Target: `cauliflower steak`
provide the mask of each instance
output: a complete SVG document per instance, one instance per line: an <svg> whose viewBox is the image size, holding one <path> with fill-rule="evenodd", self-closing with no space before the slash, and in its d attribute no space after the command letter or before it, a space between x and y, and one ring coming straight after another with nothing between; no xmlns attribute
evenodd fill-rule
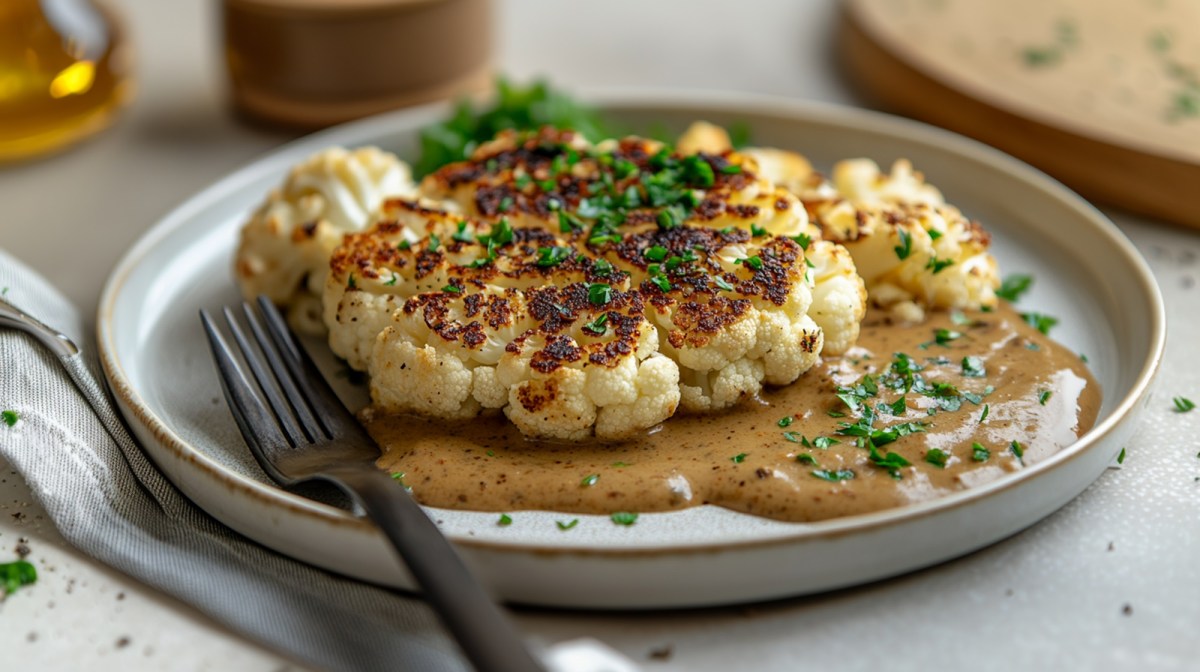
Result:
<svg viewBox="0 0 1200 672"><path fill-rule="evenodd" d="M630 137L591 146L574 134L547 128L535 133L506 133L479 148L470 161L449 165L424 179L417 200L392 199L384 204L370 229L349 235L333 253L324 296L324 315L333 351L370 374L372 399L379 410L452 418L470 417L486 409L500 409L527 436L561 439L618 438L654 426L682 408L695 412L726 408L769 385L789 385L816 363L823 350L843 352L855 343L867 293L848 251L836 243L817 239L801 200L757 174L753 160L733 152L681 155L654 141Z"/></svg>

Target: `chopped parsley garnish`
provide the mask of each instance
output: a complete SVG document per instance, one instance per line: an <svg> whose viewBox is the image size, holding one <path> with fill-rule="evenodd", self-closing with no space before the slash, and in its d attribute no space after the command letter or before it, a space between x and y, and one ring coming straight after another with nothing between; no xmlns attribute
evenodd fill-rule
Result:
<svg viewBox="0 0 1200 672"><path fill-rule="evenodd" d="M635 512L614 512L611 516L612 522L618 525L627 526L633 525L638 520L638 514Z"/></svg>
<svg viewBox="0 0 1200 672"><path fill-rule="evenodd" d="M1191 400L1181 396L1172 398L1175 412L1182 413L1191 412L1197 405Z"/></svg>
<svg viewBox="0 0 1200 672"><path fill-rule="evenodd" d="M590 236L588 240L588 245L597 246L609 243L619 243L622 239L620 235L615 233L603 233Z"/></svg>
<svg viewBox="0 0 1200 672"><path fill-rule="evenodd" d="M796 455L796 461L802 464L815 465L818 463L814 456L809 453L800 453Z"/></svg>
<svg viewBox="0 0 1200 672"><path fill-rule="evenodd" d="M849 469L841 469L836 471L830 470L815 470L810 472L814 477L831 482L839 482L854 479L855 473Z"/></svg>
<svg viewBox="0 0 1200 672"><path fill-rule="evenodd" d="M412 488L407 484L406 485L405 480L406 472L394 472L390 474L391 478L401 485L407 491L411 492Z"/></svg>
<svg viewBox="0 0 1200 672"><path fill-rule="evenodd" d="M628 464L622 461L616 461L611 464L612 467L621 468L628 466Z"/></svg>
<svg viewBox="0 0 1200 672"><path fill-rule="evenodd" d="M1024 449L1022 445L1018 441L1014 440L1010 444L1010 450L1022 465L1024 465L1023 457L1024 453Z"/></svg>
<svg viewBox="0 0 1200 672"><path fill-rule="evenodd" d="M649 281L664 293L671 291L672 285L670 281L662 271L658 264L654 264L649 268L650 276Z"/></svg>
<svg viewBox="0 0 1200 672"><path fill-rule="evenodd" d="M395 286L398 281L399 277L396 273L392 272L391 277L388 281L382 284L389 286Z"/></svg>
<svg viewBox="0 0 1200 672"><path fill-rule="evenodd" d="M768 233L766 230L755 223L752 223L750 229L752 237L759 237L764 236Z"/></svg>
<svg viewBox="0 0 1200 672"><path fill-rule="evenodd" d="M746 457L747 457L747 453L740 453L730 458L733 463L738 464L743 463Z"/></svg>
<svg viewBox="0 0 1200 672"><path fill-rule="evenodd" d="M792 416L785 416L778 421L777 424L781 428L790 426L793 423L794 419Z"/></svg>
<svg viewBox="0 0 1200 672"><path fill-rule="evenodd" d="M731 175L738 174L742 173L742 166L734 164L730 164L723 167L720 172L724 174Z"/></svg>
<svg viewBox="0 0 1200 672"><path fill-rule="evenodd" d="M595 485L599 479L599 474L591 474L586 476L581 480L580 485L582 487L589 487Z"/></svg>
<svg viewBox="0 0 1200 672"><path fill-rule="evenodd" d="M945 468L949 455L949 454L942 450L937 448L930 448L925 455L925 461L940 468Z"/></svg>
<svg viewBox="0 0 1200 672"><path fill-rule="evenodd" d="M991 454L989 449L988 449L978 442L972 442L972 460L976 462L984 462L988 460Z"/></svg>
<svg viewBox="0 0 1200 672"><path fill-rule="evenodd" d="M502 213L507 212L513 207L514 201L512 197L505 195L500 201L497 207L497 211Z"/></svg>
<svg viewBox="0 0 1200 672"><path fill-rule="evenodd" d="M1040 390L1038 396L1039 404L1045 406L1050 398L1052 397L1052 391L1048 390Z"/></svg>
<svg viewBox="0 0 1200 672"><path fill-rule="evenodd" d="M927 233L933 242L939 239L945 235L941 231L934 229L928 229Z"/></svg>
<svg viewBox="0 0 1200 672"><path fill-rule="evenodd" d="M990 412L990 405L986 404L983 406L983 410L979 419L979 423L983 423L987 418Z"/></svg>
<svg viewBox="0 0 1200 672"><path fill-rule="evenodd" d="M1023 320L1028 324L1034 327L1044 335L1049 335L1050 329L1058 324L1058 320L1050 316L1033 312L1020 314Z"/></svg>
<svg viewBox="0 0 1200 672"><path fill-rule="evenodd" d="M411 249L411 242L407 240L402 240L397 246L398 251L407 251Z"/></svg>
<svg viewBox="0 0 1200 672"><path fill-rule="evenodd" d="M499 526L506 526L511 525L513 521L511 517L507 514L501 514L498 519L496 524Z"/></svg>
<svg viewBox="0 0 1200 672"><path fill-rule="evenodd" d="M428 252L436 252L441 244L440 238L435 234L431 233L429 237L429 242L427 248Z"/></svg>
<svg viewBox="0 0 1200 672"><path fill-rule="evenodd" d="M1120 466L1124 462L1126 455L1126 448L1122 446L1122 448L1116 459L1117 462Z"/></svg>
<svg viewBox="0 0 1200 672"><path fill-rule="evenodd" d="M613 267L611 263L604 259L597 259L593 262L592 271L595 275L602 277L609 277L612 275Z"/></svg>
<svg viewBox="0 0 1200 672"><path fill-rule="evenodd" d="M907 259L910 255L912 250L912 243L911 236L905 229L899 229L898 234L901 242L900 245L893 247L897 257L901 260Z"/></svg>
<svg viewBox="0 0 1200 672"><path fill-rule="evenodd" d="M949 343L962 337L963 334L957 331L941 328L935 330L935 341L937 345L945 346Z"/></svg>
<svg viewBox="0 0 1200 672"><path fill-rule="evenodd" d="M934 255L927 263L926 268L932 270L933 275L939 273L955 263L953 259L940 259Z"/></svg>
<svg viewBox="0 0 1200 672"><path fill-rule="evenodd" d="M614 174L617 179L625 179L638 173L638 168L635 163L626 159L619 159L614 162L613 169Z"/></svg>
<svg viewBox="0 0 1200 672"><path fill-rule="evenodd" d="M881 453L874 444L867 444L870 452L869 457L872 464L887 471L894 479L900 479L899 470L904 467L911 466L911 462L898 453L893 452Z"/></svg>
<svg viewBox="0 0 1200 672"><path fill-rule="evenodd" d="M537 263L538 267L550 267L555 266L570 258L573 253L573 249L569 247L556 247L539 247Z"/></svg>
<svg viewBox="0 0 1200 672"><path fill-rule="evenodd" d="M677 206L672 206L663 209L656 215L656 221L659 227L663 229L672 229L677 227L682 224L683 220L686 219L686 214L683 209Z"/></svg>
<svg viewBox="0 0 1200 672"><path fill-rule="evenodd" d="M0 420L9 427L12 427L16 425L19 419L19 414L13 410L5 410L0 413Z"/></svg>
<svg viewBox="0 0 1200 672"><path fill-rule="evenodd" d="M782 434L785 440L795 443L799 443L806 446L811 446L806 437L805 437L797 432L787 431Z"/></svg>
<svg viewBox="0 0 1200 672"><path fill-rule="evenodd" d="M443 292L453 293L457 294L463 292L463 288L455 285L447 285L442 288Z"/></svg>
<svg viewBox="0 0 1200 672"><path fill-rule="evenodd" d="M584 330L596 335L604 335L607 330L606 324L608 317L608 313L603 313L598 316L592 321L583 326Z"/></svg>
<svg viewBox="0 0 1200 672"><path fill-rule="evenodd" d="M961 364L962 368L962 375L965 377L982 377L986 376L985 366L982 359L976 356L963 357Z"/></svg>
<svg viewBox="0 0 1200 672"><path fill-rule="evenodd" d="M560 521L556 521L556 525L560 531L566 531L571 529L578 525L580 519L576 518L566 522Z"/></svg>
<svg viewBox="0 0 1200 672"><path fill-rule="evenodd" d="M659 245L655 245L644 250L642 254L646 258L652 261L661 262L668 256L668 249Z"/></svg>
<svg viewBox="0 0 1200 672"><path fill-rule="evenodd" d="M356 289L357 285L355 276L352 272L348 277L347 288L352 290Z"/></svg>
<svg viewBox="0 0 1200 672"><path fill-rule="evenodd" d="M1013 274L1004 278L1000 288L995 292L997 296L1011 303L1017 302L1022 295L1029 289L1033 282L1033 277L1029 275L1017 274Z"/></svg>
<svg viewBox="0 0 1200 672"><path fill-rule="evenodd" d="M600 306L605 305L611 301L613 292L613 288L609 285L600 283L591 283L588 289L588 299L593 305Z"/></svg>
<svg viewBox="0 0 1200 672"><path fill-rule="evenodd" d="M828 449L830 446L841 443L840 441L831 437L824 436L820 436L815 438L812 442L813 447L820 449Z"/></svg>
<svg viewBox="0 0 1200 672"><path fill-rule="evenodd" d="M811 236L802 233L797 235L792 237L792 238L802 249L807 250L811 244Z"/></svg>
<svg viewBox="0 0 1200 672"><path fill-rule="evenodd" d="M0 583L3 587L6 595L11 595L22 587L34 584L37 579L37 572L33 564L23 560L19 560L9 563L0 563Z"/></svg>
<svg viewBox="0 0 1200 672"><path fill-rule="evenodd" d="M421 177L447 164L468 159L477 146L493 138L499 131L507 129L534 130L546 125L574 129L590 140L595 141L611 135L596 112L579 104L570 97L549 87L545 82L536 82L526 86L514 85L503 79L497 79L495 102L487 108L476 108L468 101L460 102L455 111L446 121L424 128L420 133L420 155L415 167L415 173Z"/></svg>
<svg viewBox="0 0 1200 672"><path fill-rule="evenodd" d="M557 214L561 233L571 233L582 230L585 226L581 220L573 214L569 213L564 210L559 210Z"/></svg>
<svg viewBox="0 0 1200 672"><path fill-rule="evenodd" d="M683 179L690 184L703 188L707 188L712 187L715 183L715 175L712 167L705 159L698 155L692 155L683 158L681 162Z"/></svg>
<svg viewBox="0 0 1200 672"><path fill-rule="evenodd" d="M735 260L734 264L742 264L754 270L760 270L763 266L763 262L760 256L754 255L749 257Z"/></svg>
<svg viewBox="0 0 1200 672"><path fill-rule="evenodd" d="M730 283L720 276L715 276L713 279L714 284L721 290L726 291L733 291L734 287Z"/></svg>
<svg viewBox="0 0 1200 672"><path fill-rule="evenodd" d="M460 221L456 226L456 231L452 236L453 240L465 243L474 243L474 236L466 230L468 225L467 221Z"/></svg>

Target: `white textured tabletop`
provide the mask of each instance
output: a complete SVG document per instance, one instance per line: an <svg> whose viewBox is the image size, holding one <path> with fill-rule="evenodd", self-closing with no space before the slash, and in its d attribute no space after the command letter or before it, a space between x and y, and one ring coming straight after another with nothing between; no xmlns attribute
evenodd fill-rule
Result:
<svg viewBox="0 0 1200 672"><path fill-rule="evenodd" d="M1071 504L1033 528L965 558L872 586L751 607L670 613L614 614L521 610L518 624L529 634L550 642L588 635L605 640L653 670L926 670L1197 669L1200 659L1200 458L1200 413L1172 413L1171 396L1200 397L1200 234L1112 213L1113 217L1148 259L1164 292L1169 318L1167 354L1155 395L1122 469L1111 470ZM87 313L93 312L105 275L125 249L175 203L290 136L247 127L230 118L223 99L214 3L201 0L122 0L139 54L139 97L115 128L77 149L37 162L0 170L0 245L42 271ZM498 4L499 67L519 79L542 73L567 86L626 85L742 90L865 105L840 76L831 52L838 10L833 0L743 2L612 0L592 3L516 0ZM11 558L24 543L41 573L39 581L0 605L0 669L158 670L296 670L295 664L215 625L186 606L164 597L75 552L61 540L18 476L0 462L0 562Z"/></svg>

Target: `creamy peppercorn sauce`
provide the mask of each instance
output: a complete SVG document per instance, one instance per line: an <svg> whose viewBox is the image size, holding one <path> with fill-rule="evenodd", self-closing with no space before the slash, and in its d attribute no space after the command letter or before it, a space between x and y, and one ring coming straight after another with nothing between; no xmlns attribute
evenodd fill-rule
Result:
<svg viewBox="0 0 1200 672"><path fill-rule="evenodd" d="M667 511L708 504L779 520L812 521L875 511L927 500L990 481L1045 459L1071 442L1095 423L1102 393L1080 357L1025 323L1014 309L1004 303L993 312L958 314L934 312L924 324L893 326L881 312L868 312L857 347L840 358L826 359L791 385L766 392L726 412L707 415L677 415L643 436L618 443L558 444L526 440L502 415L449 424L408 416L364 416L370 432L384 450L378 465L402 479L421 503L437 507L486 511L549 510L580 513ZM861 419L838 395L838 387L874 410L873 430L922 422L924 431L914 431L872 451L846 432ZM917 380L906 394L892 364L898 352L910 356ZM900 417L881 404L894 404L904 393L906 410ZM911 464L899 467L892 451Z"/></svg>

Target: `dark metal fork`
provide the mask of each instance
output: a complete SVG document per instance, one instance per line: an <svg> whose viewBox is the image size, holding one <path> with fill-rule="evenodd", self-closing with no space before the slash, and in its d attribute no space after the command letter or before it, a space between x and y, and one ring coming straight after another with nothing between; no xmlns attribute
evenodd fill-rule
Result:
<svg viewBox="0 0 1200 672"><path fill-rule="evenodd" d="M486 671L541 672L545 669L529 654L514 626L473 577L446 539L403 486L374 466L379 449L332 390L272 304L261 296L258 301L261 319L249 302L242 305L242 317L228 307L224 311L225 322L257 385L250 381L208 312L201 310L201 319L212 348L224 394L251 452L268 475L285 488L313 479L331 483L355 499L396 548L427 599L476 669ZM250 338L241 323L249 324Z"/></svg>

